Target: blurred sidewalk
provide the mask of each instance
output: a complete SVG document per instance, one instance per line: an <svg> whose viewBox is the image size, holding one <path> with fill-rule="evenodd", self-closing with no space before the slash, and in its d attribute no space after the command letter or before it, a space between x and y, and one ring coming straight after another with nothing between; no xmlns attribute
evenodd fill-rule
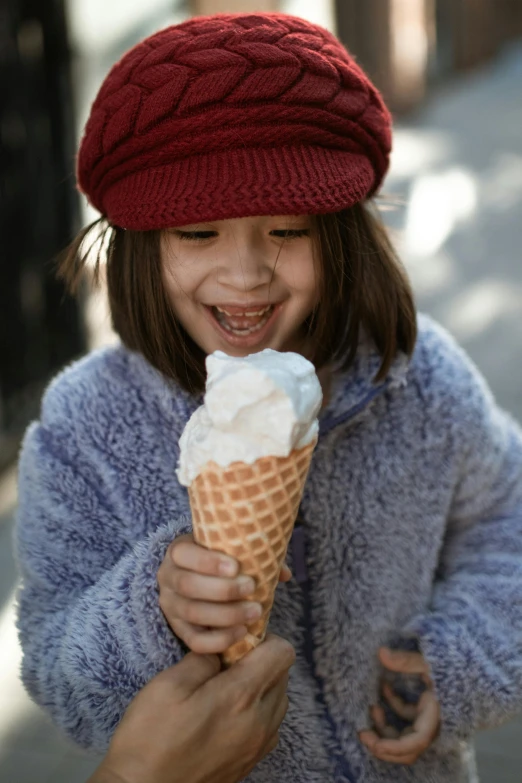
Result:
<svg viewBox="0 0 522 783"><path fill-rule="evenodd" d="M2 664L0 668L0 783L85 783L96 765L91 758L87 758L67 741L63 739L37 706L32 703L25 693L18 678L20 654L14 623L14 594L16 577L11 545L13 526L12 513L4 513L14 503L15 493L14 470L2 477L0 484L0 659Z"/></svg>
<svg viewBox="0 0 522 783"><path fill-rule="evenodd" d="M522 44L511 48L489 67L449 83L415 119L396 129L394 158L384 192L404 198L405 206L387 215L387 222L399 232L397 243L414 284L419 308L433 315L455 335L487 378L499 403L522 422L522 90ZM522 717L498 730L480 733L476 742L480 783L522 783Z"/></svg>
<svg viewBox="0 0 522 783"><path fill-rule="evenodd" d="M389 214L388 222L399 230L398 247L413 281L419 308L432 314L451 331L470 354L487 378L500 403L522 421L522 50L521 44L509 49L491 65L468 76L452 80L413 121L396 128L392 168L383 191L404 198L405 207Z"/></svg>
<svg viewBox="0 0 522 783"><path fill-rule="evenodd" d="M400 248L416 288L420 308L431 312L454 333L486 375L500 403L522 421L522 101L520 87L522 80L522 47L513 49L486 69L450 82L413 121L397 127L394 160L386 191L404 197L407 206L388 216L393 227L401 229ZM17 679L20 656L13 624L13 594L16 578L11 552L12 517L7 511L15 502L13 480L6 477L0 487L0 646L2 662L0 673L0 782L4 783L84 783L95 764L61 738L37 708L29 701ZM477 742L481 783L520 783L522 779L522 721L515 721L501 729L481 734Z"/></svg>

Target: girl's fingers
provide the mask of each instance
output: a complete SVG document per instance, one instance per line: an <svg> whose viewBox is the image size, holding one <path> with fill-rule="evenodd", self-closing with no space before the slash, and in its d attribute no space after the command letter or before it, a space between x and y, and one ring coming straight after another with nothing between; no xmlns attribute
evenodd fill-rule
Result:
<svg viewBox="0 0 522 783"><path fill-rule="evenodd" d="M288 565L284 564L283 563L279 577L279 581L285 583L289 581L292 577L292 573Z"/></svg>
<svg viewBox="0 0 522 783"><path fill-rule="evenodd" d="M171 598L168 611L170 616L175 619L180 619L192 625L216 628L226 628L241 625L251 624L260 618L262 614L261 604L250 602L215 603L187 599L175 593Z"/></svg>
<svg viewBox="0 0 522 783"><path fill-rule="evenodd" d="M378 752L398 759L407 756L414 756L418 758L430 745L431 741L428 736L422 735L414 731L414 732L396 739L380 739L375 748Z"/></svg>
<svg viewBox="0 0 522 783"><path fill-rule="evenodd" d="M178 568L173 569L170 578L170 585L174 592L186 598L205 601L218 602L238 601L252 595L256 587L254 579L248 576L242 575L234 579L228 579L203 575L197 572Z"/></svg>
<svg viewBox="0 0 522 783"><path fill-rule="evenodd" d="M418 733L423 736L429 736L433 739L437 736L440 726L440 706L433 692L431 691L425 691L422 695L419 701L419 713L413 725L413 731Z"/></svg>
<svg viewBox="0 0 522 783"><path fill-rule="evenodd" d="M169 550L172 563L177 567L209 576L218 576L230 578L237 577L239 570L239 565L235 559L216 551L209 550L193 542L192 536L182 536L170 545Z"/></svg>
<svg viewBox="0 0 522 783"><path fill-rule="evenodd" d="M173 631L192 651L198 654L220 654L233 644L243 638L247 632L247 628L243 626L221 629L209 629L199 626L191 624L180 619L176 619L171 625Z"/></svg>
<svg viewBox="0 0 522 783"><path fill-rule="evenodd" d="M377 735L382 738L394 739L400 736L400 732L396 729L386 723L386 717L383 709L378 705L376 705L371 708L371 715Z"/></svg>
<svg viewBox="0 0 522 783"><path fill-rule="evenodd" d="M392 650L388 648L381 648L379 651L379 657L380 661L385 668L391 671L407 674L411 674L430 675L429 665L421 653Z"/></svg>
<svg viewBox="0 0 522 783"><path fill-rule="evenodd" d="M380 738L376 732L362 732L360 736L361 740L374 756L381 760L399 764L411 764L416 760L430 747L437 735L440 723L440 712L438 703L432 692L425 692L421 698L418 707L419 713L414 725L396 739Z"/></svg>
<svg viewBox="0 0 522 783"><path fill-rule="evenodd" d="M376 751L380 742L381 742L381 738L377 732L373 730L364 730L359 732L359 739L372 754L372 755L376 755Z"/></svg>
<svg viewBox="0 0 522 783"><path fill-rule="evenodd" d="M394 740L381 739L376 732L370 730L366 730L359 733L359 738L362 743L374 757L390 763L401 764L411 764L421 755L422 751L414 752L395 747L403 740L401 738Z"/></svg>
<svg viewBox="0 0 522 783"><path fill-rule="evenodd" d="M409 755L398 757L394 756L379 749L371 754L380 760L391 764L402 765L409 765L414 764L418 757L413 756Z"/></svg>
<svg viewBox="0 0 522 783"><path fill-rule="evenodd" d="M407 721L412 722L417 718L419 711L419 704L409 704L403 701L403 699L399 697L387 683L383 683L382 692L384 697L390 706L397 715Z"/></svg>

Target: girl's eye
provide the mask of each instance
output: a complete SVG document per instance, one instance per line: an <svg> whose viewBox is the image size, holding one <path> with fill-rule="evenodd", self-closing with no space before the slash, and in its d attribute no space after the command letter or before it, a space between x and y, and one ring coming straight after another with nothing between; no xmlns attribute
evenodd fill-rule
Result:
<svg viewBox="0 0 522 783"><path fill-rule="evenodd" d="M187 241L200 242L207 240L217 235L217 232L213 231L191 231L189 232L176 230L176 234L179 239Z"/></svg>
<svg viewBox="0 0 522 783"><path fill-rule="evenodd" d="M270 233L278 238L281 238L288 241L289 240L296 239L305 236L309 236L311 230L307 229L299 229L295 230L289 229L282 230L274 230L270 232Z"/></svg>
<svg viewBox="0 0 522 783"><path fill-rule="evenodd" d="M184 241L201 242L217 236L217 232L209 230L207 231L186 231L176 230L174 232L179 239ZM310 233L309 229L300 229L296 230L288 229L280 229L269 232L274 236L285 240L286 241L309 235Z"/></svg>

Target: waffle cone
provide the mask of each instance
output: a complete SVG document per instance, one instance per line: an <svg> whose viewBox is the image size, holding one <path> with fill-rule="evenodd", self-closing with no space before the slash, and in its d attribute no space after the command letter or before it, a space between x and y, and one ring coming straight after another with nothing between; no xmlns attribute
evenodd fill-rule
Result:
<svg viewBox="0 0 522 783"><path fill-rule="evenodd" d="M237 462L224 468L210 461L188 488L193 520L194 537L197 543L210 549L220 551L235 558L240 563L241 573L252 576L256 582L256 591L247 599L261 603L263 610L262 617L248 628L247 636L229 648L222 656L225 666L234 663L264 640L277 585L297 514L316 441L304 447L292 451L288 457L262 457L252 464Z"/></svg>

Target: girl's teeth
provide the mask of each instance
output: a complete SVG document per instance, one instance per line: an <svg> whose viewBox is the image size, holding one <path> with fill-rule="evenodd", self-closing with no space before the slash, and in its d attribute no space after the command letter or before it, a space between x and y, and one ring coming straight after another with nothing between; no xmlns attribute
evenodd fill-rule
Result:
<svg viewBox="0 0 522 783"><path fill-rule="evenodd" d="M273 307L270 306L260 311L249 312L238 316L233 316L229 314L223 309L216 306L214 309L216 320L228 331L236 335L245 336L259 330L266 324L272 313Z"/></svg>
<svg viewBox="0 0 522 783"><path fill-rule="evenodd" d="M272 308L268 306L262 310L254 311L245 311L243 314L244 317L249 317L258 316L262 315ZM233 317L233 315L224 309L217 306L215 307L219 312L224 314L230 317Z"/></svg>

